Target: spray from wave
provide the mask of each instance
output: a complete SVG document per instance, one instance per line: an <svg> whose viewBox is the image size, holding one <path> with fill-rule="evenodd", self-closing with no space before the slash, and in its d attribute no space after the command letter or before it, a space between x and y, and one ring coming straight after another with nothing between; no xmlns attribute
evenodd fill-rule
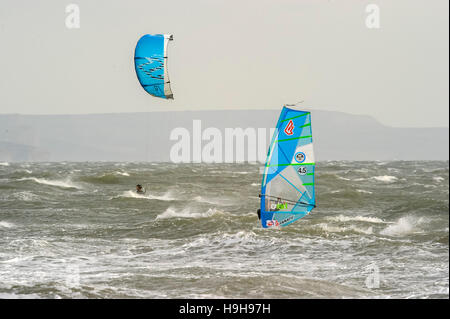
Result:
<svg viewBox="0 0 450 319"><path fill-rule="evenodd" d="M140 194L139 194L134 191L128 190L130 191L126 191L120 195L112 198L132 198L141 199L154 200L169 201L173 201L177 199L171 195L173 194L169 191L165 193L162 195L155 195L150 193Z"/></svg>
<svg viewBox="0 0 450 319"><path fill-rule="evenodd" d="M189 207L179 210L172 207L168 207L162 214L157 215L156 219L180 218L206 218L211 216L222 212L214 208L213 209L209 209L205 212L193 212L191 208Z"/></svg>
<svg viewBox="0 0 450 319"><path fill-rule="evenodd" d="M379 218L375 217L355 216L349 216L340 215L336 216L328 217L327 219L332 221L343 222L347 222L356 221L372 223L386 223L386 222Z"/></svg>
<svg viewBox="0 0 450 319"><path fill-rule="evenodd" d="M413 233L417 233L421 231L418 225L423 224L424 218L420 217L421 218L416 218L412 216L406 216L398 219L394 224L390 225L380 232L381 235L394 236L392 237L408 235Z"/></svg>
<svg viewBox="0 0 450 319"><path fill-rule="evenodd" d="M41 178L29 177L31 178L22 178L17 181L33 181L40 184L64 188L69 188L82 189L82 187L73 183L70 179L60 180L49 180Z"/></svg>

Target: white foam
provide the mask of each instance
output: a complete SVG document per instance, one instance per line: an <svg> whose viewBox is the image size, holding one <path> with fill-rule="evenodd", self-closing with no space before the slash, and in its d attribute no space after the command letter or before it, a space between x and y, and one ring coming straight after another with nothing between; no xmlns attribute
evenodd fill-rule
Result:
<svg viewBox="0 0 450 319"><path fill-rule="evenodd" d="M125 172L115 172L115 174L123 176L130 176L129 173Z"/></svg>
<svg viewBox="0 0 450 319"><path fill-rule="evenodd" d="M439 183L443 181L445 179L443 177L439 176L435 176L434 175L433 180Z"/></svg>
<svg viewBox="0 0 450 319"><path fill-rule="evenodd" d="M372 223L387 223L381 219L376 217L356 216L351 216L337 215L339 216L334 216L326 218L329 220L341 222L358 221Z"/></svg>
<svg viewBox="0 0 450 319"><path fill-rule="evenodd" d="M170 191L160 196L156 195L153 195L149 193L143 194L139 194L134 191L125 191L122 195L117 196L120 197L134 198L143 199L149 199L153 200L153 199L165 201L172 201L177 199L173 197L172 197Z"/></svg>
<svg viewBox="0 0 450 319"><path fill-rule="evenodd" d="M156 219L180 218L203 218L208 217L221 212L214 208L213 209L209 209L205 212L192 212L192 210L189 206L181 210L176 209L172 207L168 207L162 214L157 215Z"/></svg>
<svg viewBox="0 0 450 319"><path fill-rule="evenodd" d="M378 181L385 182L393 182L398 179L398 178L394 176L385 175L383 176L376 176L371 178L374 179Z"/></svg>
<svg viewBox="0 0 450 319"><path fill-rule="evenodd" d="M327 233L343 233L351 231L364 234L372 234L373 232L372 226L367 228L366 229L354 226L353 225L348 227L341 227L333 226L326 224L318 224L317 227L319 227L319 228Z"/></svg>
<svg viewBox="0 0 450 319"><path fill-rule="evenodd" d="M12 228L16 226L16 225L10 222L2 221L0 221L0 228Z"/></svg>
<svg viewBox="0 0 450 319"><path fill-rule="evenodd" d="M360 193L371 194L373 194L373 192L359 189L355 190Z"/></svg>
<svg viewBox="0 0 450 319"><path fill-rule="evenodd" d="M252 183L251 186L259 186L261 184L256 183Z"/></svg>
<svg viewBox="0 0 450 319"><path fill-rule="evenodd" d="M9 222L4 221L0 221L0 228L13 228L15 225Z"/></svg>
<svg viewBox="0 0 450 319"><path fill-rule="evenodd" d="M11 165L7 162L0 162L0 166L9 166Z"/></svg>
<svg viewBox="0 0 450 319"><path fill-rule="evenodd" d="M419 230L418 225L423 222L423 218L418 218L418 219L411 216L407 216L405 217L401 217L398 221L391 225L390 225L380 232L380 234L384 235L393 236L399 236L406 235L419 232Z"/></svg>
<svg viewBox="0 0 450 319"><path fill-rule="evenodd" d="M30 180L37 183L51 186L55 186L65 188L72 188L81 189L83 188L78 185L74 184L70 179L62 180L49 180L41 178L29 177L31 178L22 178L17 181L21 181Z"/></svg>

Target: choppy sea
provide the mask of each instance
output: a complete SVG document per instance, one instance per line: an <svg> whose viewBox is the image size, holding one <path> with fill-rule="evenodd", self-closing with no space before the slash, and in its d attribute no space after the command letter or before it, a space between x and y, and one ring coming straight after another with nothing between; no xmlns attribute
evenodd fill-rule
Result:
<svg viewBox="0 0 450 319"><path fill-rule="evenodd" d="M316 172L317 207L311 214L287 227L276 229L262 229L257 218L261 177L259 164L176 164L154 163L0 163L0 298L449 298L449 161L429 162L369 162L329 161L317 163ZM147 193L139 195L134 192L136 183L144 184Z"/></svg>

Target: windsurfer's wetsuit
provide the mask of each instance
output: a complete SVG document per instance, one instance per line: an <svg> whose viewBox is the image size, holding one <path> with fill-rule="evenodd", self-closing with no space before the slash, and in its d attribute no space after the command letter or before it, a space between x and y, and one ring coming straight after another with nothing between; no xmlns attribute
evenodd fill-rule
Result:
<svg viewBox="0 0 450 319"><path fill-rule="evenodd" d="M261 217L261 211L259 208L257 211L258 218L260 221Z"/></svg>

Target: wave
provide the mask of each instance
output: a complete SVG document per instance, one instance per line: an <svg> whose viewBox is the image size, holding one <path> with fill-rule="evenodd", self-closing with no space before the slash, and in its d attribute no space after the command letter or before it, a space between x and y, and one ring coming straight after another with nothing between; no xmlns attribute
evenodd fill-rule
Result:
<svg viewBox="0 0 450 319"><path fill-rule="evenodd" d="M11 228L15 227L15 225L9 222L4 221L0 221L0 228Z"/></svg>
<svg viewBox="0 0 450 319"><path fill-rule="evenodd" d="M193 212L191 208L187 207L181 210L178 210L172 207L168 207L162 214L157 215L156 219L181 218L204 218L209 217L215 214L221 213L223 212L214 208L213 209L209 209L205 212Z"/></svg>
<svg viewBox="0 0 450 319"><path fill-rule="evenodd" d="M327 224L319 224L315 226L318 227L318 228L326 233L347 233L351 232L369 235L374 233L372 227L370 227L366 228L366 229L354 226L343 227L335 226L331 226Z"/></svg>
<svg viewBox="0 0 450 319"><path fill-rule="evenodd" d="M80 178L80 180L87 183L96 184L115 184L119 183L119 177L113 174L103 174L105 175L95 176L85 176Z"/></svg>
<svg viewBox="0 0 450 319"><path fill-rule="evenodd" d="M397 180L398 178L394 176L384 175L385 176L379 176L372 177L370 178L374 179L378 181L385 182L393 182Z"/></svg>
<svg viewBox="0 0 450 319"><path fill-rule="evenodd" d="M435 176L434 175L433 180L439 183L445 180L444 179L444 178L440 176Z"/></svg>
<svg viewBox="0 0 450 319"><path fill-rule="evenodd" d="M336 175L337 178L341 180L350 181L351 181L351 179L339 176Z"/></svg>
<svg viewBox="0 0 450 319"><path fill-rule="evenodd" d="M338 215L338 216L327 217L328 220L341 222L358 221L372 223L388 223L377 217L353 216L350 216Z"/></svg>
<svg viewBox="0 0 450 319"><path fill-rule="evenodd" d="M114 174L120 175L123 176L128 176L126 177L130 176L129 173L125 172L115 172Z"/></svg>
<svg viewBox="0 0 450 319"><path fill-rule="evenodd" d="M393 236L401 236L420 232L418 225L424 221L423 217L417 218L410 216L406 216L400 218L393 224L387 227L379 233L382 235Z"/></svg>
<svg viewBox="0 0 450 319"><path fill-rule="evenodd" d="M371 194L373 194L373 192L359 189L355 190L360 193Z"/></svg>
<svg viewBox="0 0 450 319"><path fill-rule="evenodd" d="M70 179L62 180L49 180L41 178L29 177L31 178L22 178L17 180L20 181L26 181L28 180L33 181L40 184L65 188L70 188L81 189L83 188L78 185L74 184Z"/></svg>
<svg viewBox="0 0 450 319"><path fill-rule="evenodd" d="M0 162L0 166L6 166L4 167L9 166L11 165L7 162Z"/></svg>
<svg viewBox="0 0 450 319"><path fill-rule="evenodd" d="M131 191L126 191L120 195L112 198L115 198L122 197L129 198L146 199L155 200L168 201L172 201L177 200L176 198L172 197L172 195L170 191L160 196L157 195L153 195L149 193L143 194L139 194L134 191L129 190Z"/></svg>

